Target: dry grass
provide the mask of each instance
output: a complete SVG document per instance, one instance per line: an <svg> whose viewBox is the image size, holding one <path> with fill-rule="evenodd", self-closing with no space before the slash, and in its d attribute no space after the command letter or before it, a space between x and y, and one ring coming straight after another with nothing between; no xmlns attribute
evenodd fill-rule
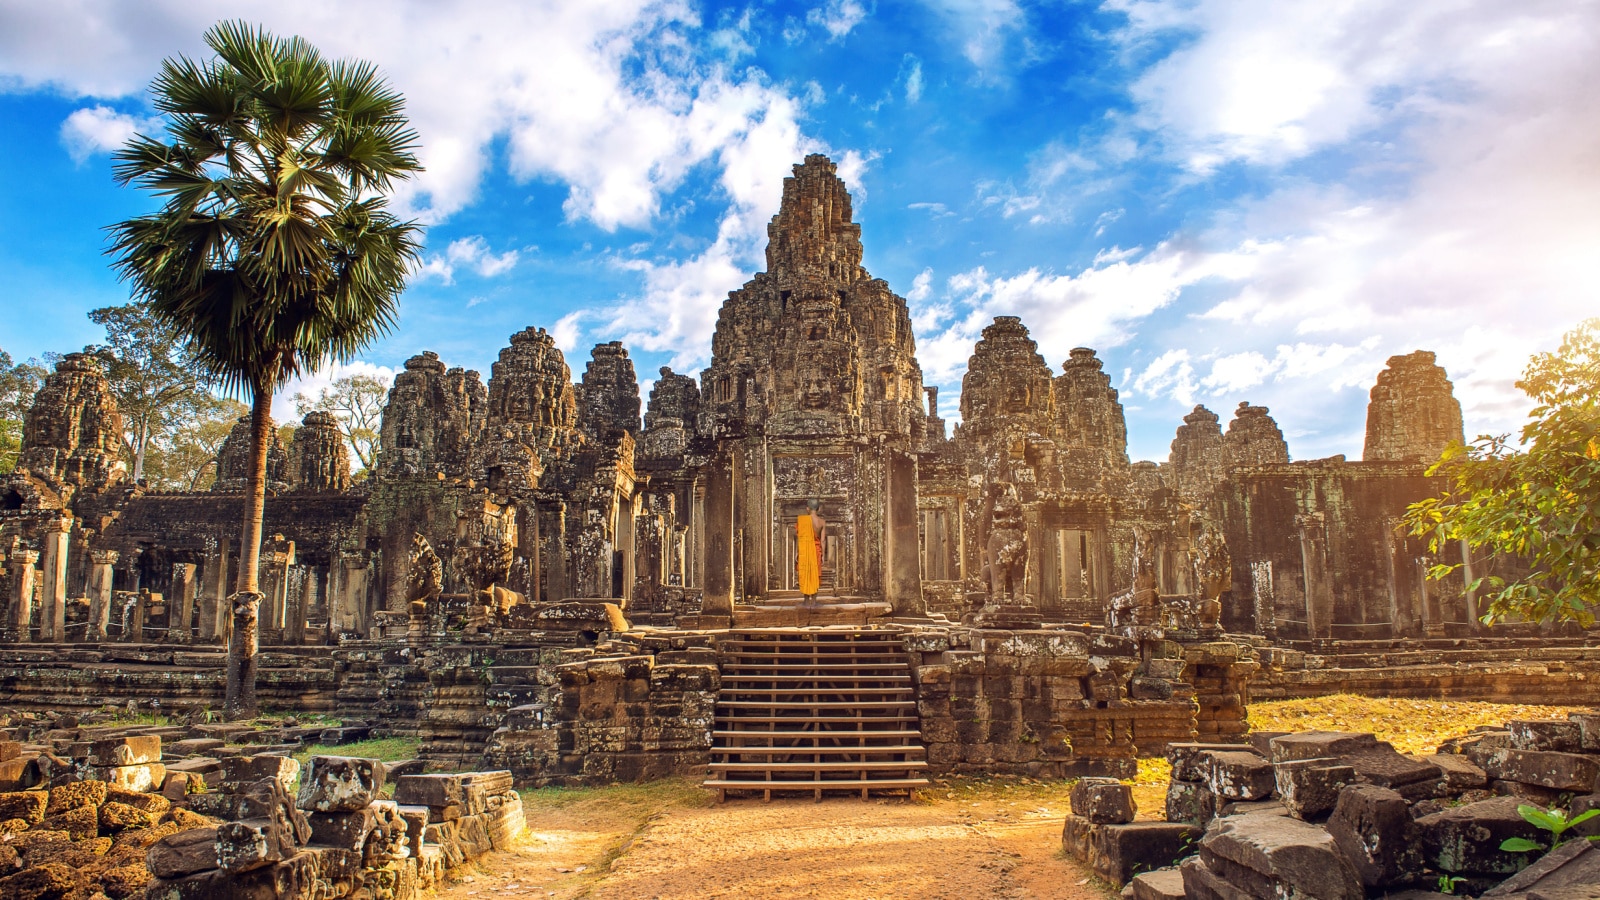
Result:
<svg viewBox="0 0 1600 900"><path fill-rule="evenodd" d="M1566 718L1568 712L1588 710L1584 707L1543 706L1464 701L1441 701L1361 697L1341 694L1309 699L1251 703L1248 711L1252 731L1295 731L1321 730L1371 732L1404 753L1433 753L1440 742L1472 730L1476 726L1498 726L1510 719L1543 718Z"/></svg>

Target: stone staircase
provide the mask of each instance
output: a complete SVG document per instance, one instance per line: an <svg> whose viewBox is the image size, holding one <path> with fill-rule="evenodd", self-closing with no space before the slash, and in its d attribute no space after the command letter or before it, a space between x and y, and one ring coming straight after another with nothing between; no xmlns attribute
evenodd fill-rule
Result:
<svg viewBox="0 0 1600 900"><path fill-rule="evenodd" d="M711 762L705 786L718 790L719 801L729 794L758 792L769 801L774 792L810 792L820 801L824 791L849 791L865 798L873 791L907 791L926 785L926 759L910 673L901 638L896 631L853 628L805 629L737 629L721 642L721 689L717 700Z"/></svg>

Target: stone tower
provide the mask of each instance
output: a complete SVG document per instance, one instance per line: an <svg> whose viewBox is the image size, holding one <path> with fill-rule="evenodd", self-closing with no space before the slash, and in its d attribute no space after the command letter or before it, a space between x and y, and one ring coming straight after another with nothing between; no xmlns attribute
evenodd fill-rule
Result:
<svg viewBox="0 0 1600 900"><path fill-rule="evenodd" d="M121 456L122 420L104 373L93 357L82 353L71 353L61 357L25 416L20 454L16 466L60 491L96 493L124 479L126 472Z"/></svg>
<svg viewBox="0 0 1600 900"><path fill-rule="evenodd" d="M576 390L578 410L577 417L580 427L591 440L600 440L608 431L621 430L635 435L639 432L640 405L639 385L632 361L620 340L594 346L581 383Z"/></svg>
<svg viewBox="0 0 1600 900"><path fill-rule="evenodd" d="M917 553L915 450L926 428L922 383L906 301L862 268L861 228L852 221L852 202L832 160L812 154L785 180L781 207L769 225L767 269L728 296L719 313L710 366L702 374L700 435L715 442L716 452L706 473L706 608L717 609L727 595L759 596L793 582L793 520L809 498L820 502L834 542L825 566L834 566L839 591L886 598L899 609L921 608ZM742 549L734 562L735 515Z"/></svg>
<svg viewBox="0 0 1600 900"><path fill-rule="evenodd" d="M252 443L252 416L244 415L239 418L218 452L217 476L211 490L221 492L243 492L249 490L250 458ZM275 427L269 424L269 434L266 469L266 486L269 491L288 490L288 454Z"/></svg>
<svg viewBox="0 0 1600 900"><path fill-rule="evenodd" d="M969 360L968 369L963 379L960 406L963 420L961 428L964 438L992 453L990 444L1009 435L1036 435L1047 438L1054 435L1056 408L1051 371L1019 317L1000 316L984 329Z"/></svg>
<svg viewBox="0 0 1600 900"><path fill-rule="evenodd" d="M1429 351L1418 351L1391 357L1371 391L1367 420L1364 459L1370 461L1400 461L1432 463L1450 443L1464 441L1462 413L1444 369L1436 364L1436 355Z"/></svg>
<svg viewBox="0 0 1600 900"><path fill-rule="evenodd" d="M481 433L488 398L479 372L457 368L447 369L436 353L426 351L406 361L404 370L397 375L382 416L379 470L387 476L461 476L466 472L471 451Z"/></svg>
<svg viewBox="0 0 1600 900"><path fill-rule="evenodd" d="M502 350L492 367L489 381L486 423L488 428L502 435L508 427L515 431L520 442L535 449L546 464L569 453L579 441L576 391L563 355L545 329L530 327L511 336L510 345Z"/></svg>
<svg viewBox="0 0 1600 900"><path fill-rule="evenodd" d="M349 489L351 481L349 454L335 417L328 412L314 411L303 417L301 428L296 429L288 452L287 477L292 490L308 493L339 493Z"/></svg>
<svg viewBox="0 0 1600 900"><path fill-rule="evenodd" d="M1183 499L1193 502L1207 500L1215 488L1225 480L1226 474L1225 444L1218 416L1202 405L1198 405L1184 419L1185 424L1179 427L1172 443L1169 458L1172 487Z"/></svg>
<svg viewBox="0 0 1600 900"><path fill-rule="evenodd" d="M1224 437L1224 445L1228 467L1284 463L1290 462L1287 444L1281 431L1266 407L1253 406L1241 401Z"/></svg>
<svg viewBox="0 0 1600 900"><path fill-rule="evenodd" d="M1111 387L1111 377L1103 372L1103 364L1090 348L1074 348L1063 366L1063 373L1053 380L1056 409L1056 438L1066 485L1077 490L1106 490L1108 480L1126 478L1129 466L1126 422L1118 391Z"/></svg>
<svg viewBox="0 0 1600 900"><path fill-rule="evenodd" d="M687 441L694 430L699 417L700 395L698 383L692 378L674 373L669 367L662 367L650 395L648 408L644 418L644 431L640 439L637 450L639 457L647 459L681 459L687 448Z"/></svg>

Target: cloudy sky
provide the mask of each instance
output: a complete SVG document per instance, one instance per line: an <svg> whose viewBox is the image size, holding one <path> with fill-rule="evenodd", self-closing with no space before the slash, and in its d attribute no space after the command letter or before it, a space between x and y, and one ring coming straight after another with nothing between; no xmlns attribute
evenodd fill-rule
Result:
<svg viewBox="0 0 1600 900"><path fill-rule="evenodd" d="M372 59L407 97L427 168L400 199L407 213L428 224L426 262L404 295L399 329L372 347L361 367L393 369L422 348L484 373L512 331L538 324L555 332L577 374L593 342L624 339L646 380L662 365L693 373L706 363L718 305L758 268L784 175L809 151L831 153L854 192L869 270L911 301L923 371L953 419L961 374L979 331L994 315L1021 315L1054 368L1078 345L1098 349L1128 411L1132 455L1162 460L1183 413L1202 402L1225 418L1242 399L1271 406L1297 458L1360 453L1366 393L1388 355L1435 349L1464 404L1468 434L1515 429L1526 407L1512 385L1527 357L1600 308L1600 3L1595 0L1328 0L1316 3L1221 0L1016 3L1011 0L839 0L727 3L529 0L459 2L0 0L0 346L17 358L77 348L100 337L83 313L128 296L106 267L103 226L150 207L149 199L111 184L108 152L136 131L156 129L145 88L165 55L202 53L201 32L224 16L307 37L329 55Z"/></svg>

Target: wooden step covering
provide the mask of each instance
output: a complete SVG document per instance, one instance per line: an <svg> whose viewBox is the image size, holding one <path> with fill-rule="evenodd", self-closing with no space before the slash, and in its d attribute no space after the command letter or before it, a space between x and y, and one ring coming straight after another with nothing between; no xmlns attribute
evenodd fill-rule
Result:
<svg viewBox="0 0 1600 900"><path fill-rule="evenodd" d="M811 792L819 801L824 792L846 791L867 797L874 791L907 792L926 785L926 750L922 745L910 670L899 633L888 629L853 628L736 630L719 644L723 684L717 703L711 760L705 785L717 790L720 801L732 793L759 793L769 801L774 792Z"/></svg>

